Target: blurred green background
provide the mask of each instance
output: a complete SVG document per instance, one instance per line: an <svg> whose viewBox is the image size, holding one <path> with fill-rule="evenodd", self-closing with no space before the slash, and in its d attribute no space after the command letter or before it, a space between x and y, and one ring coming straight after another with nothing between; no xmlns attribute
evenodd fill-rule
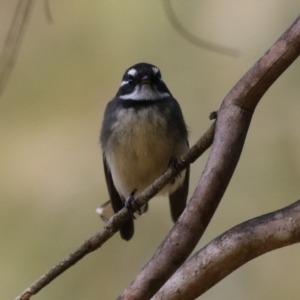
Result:
<svg viewBox="0 0 300 300"><path fill-rule="evenodd" d="M51 26L46 21L43 2L36 2L16 65L5 91L0 100L0 240L0 299L13 299L35 280L72 251L85 239L103 227L102 222L95 213L96 207L108 199L102 168L102 159L98 138L105 104L116 94L124 70L133 64L143 61L155 64L161 69L165 82L180 103L191 132L190 141L191 146L209 126L208 114L219 107L222 100L236 82L277 39L296 18L300 10L300 2L295 0L251 1L221 0L173 1L177 16L189 31L202 38L238 49L241 53L238 59L203 50L182 39L167 20L160 1L95 1L79 1L51 0L50 4L54 22ZM197 250L225 230L245 220L288 205L299 198L300 160L299 114L300 110L300 64L297 60L266 94L257 108L239 164L223 200ZM131 242L123 242L118 233L100 249L89 255L40 292L34 299L88 299L115 299L135 277L157 248L172 225L170 218L167 198L158 198L151 201L149 212L137 221L135 235ZM245 265L208 291L201 299L299 299L300 245L295 245L265 255ZM0 0L0 39L2 47L18 1ZM205 164L207 153L192 166L190 192L194 189Z"/></svg>

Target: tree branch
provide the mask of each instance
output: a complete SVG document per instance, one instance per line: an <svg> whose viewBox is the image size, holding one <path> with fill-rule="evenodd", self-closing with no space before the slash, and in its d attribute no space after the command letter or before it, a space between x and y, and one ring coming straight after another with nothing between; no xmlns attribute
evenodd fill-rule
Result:
<svg viewBox="0 0 300 300"><path fill-rule="evenodd" d="M276 211L244 222L222 234L199 251L183 264L151 300L191 300L195 299L201 295L232 272L249 261L263 254L279 248L300 242L300 200L291 205Z"/></svg>
<svg viewBox="0 0 300 300"><path fill-rule="evenodd" d="M13 68L20 49L27 25L30 18L31 12L34 4L34 0L19 0L13 19L11 23L9 31L6 38L5 44L2 51L0 58L0 96L4 89Z"/></svg>
<svg viewBox="0 0 300 300"><path fill-rule="evenodd" d="M300 22L299 17L291 27L277 42L251 69L230 92L223 102L219 111L213 147L205 169L192 198L187 208L154 256L135 281L126 291L120 299L149 299L175 271L183 262L191 252L204 232L222 197L229 182L239 158L254 109L262 96L271 85L297 57L300 51ZM97 249L119 229L123 221L130 217L125 208L109 220L102 231L94 235L83 243L78 249L44 275L15 299L23 300L28 299L87 254ZM133 205L136 209L144 204L175 176L204 152L211 144L214 131L213 125L192 149L180 159L178 170L169 169L137 198Z"/></svg>
<svg viewBox="0 0 300 300"><path fill-rule="evenodd" d="M224 55L232 56L233 57L237 57L240 53L235 49L217 44L203 39L198 37L194 35L184 28L176 16L170 0L163 0L162 2L164 10L165 13L169 21L175 30L185 39L191 43L198 47Z"/></svg>
<svg viewBox="0 0 300 300"><path fill-rule="evenodd" d="M124 221L130 217L131 217L126 208L124 208L108 220L103 230L95 234L85 241L71 254L56 265L50 270L42 276L22 293L16 300L28 300L33 295L34 295L53 280L89 253L99 248L118 231ZM133 207L136 209L141 207L152 198L173 178L189 165L191 163L192 163L211 146L215 130L215 124L214 122L205 133L197 142L186 154L182 156L178 162L178 167L176 170L171 167L158 179L134 200Z"/></svg>
<svg viewBox="0 0 300 300"><path fill-rule="evenodd" d="M118 299L135 300L141 299L146 300L151 298L187 258L195 247L208 225L222 198L237 164L241 153L254 110L263 95L275 81L290 65L300 55L300 18L298 17L294 23L268 51L243 77L233 88L222 103L218 115L213 145L204 171L193 195L187 207L175 225L156 252L153 257L143 269L134 281Z"/></svg>

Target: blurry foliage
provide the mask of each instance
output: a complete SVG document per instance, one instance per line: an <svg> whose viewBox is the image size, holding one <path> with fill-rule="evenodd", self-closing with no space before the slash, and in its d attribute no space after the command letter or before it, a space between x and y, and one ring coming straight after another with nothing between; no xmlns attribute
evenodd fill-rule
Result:
<svg viewBox="0 0 300 300"><path fill-rule="evenodd" d="M83 240L103 226L93 210L107 199L98 138L104 107L117 91L123 71L132 64L143 61L158 65L169 88L180 103L191 132L190 143L194 142L209 125L208 114L217 109L221 101L234 84L295 19L300 9L299 1L254 1L242 2L230 0L222 1L173 1L175 12L182 23L195 35L238 49L242 53L239 58L226 57L196 47L180 37L167 20L160 1L62 1L54 0L50 2L54 22L50 25L46 22L42 4L36 3L27 30L16 66L0 102L0 134L1 138L0 157L0 236L2 241L0 251L0 299L12 299L33 281L70 252ZM205 235L198 248L225 230L242 221L289 204L299 198L300 157L299 118L299 86L300 66L297 60L264 97L255 114L240 162L227 192ZM76 265L38 294L37 299L113 299L127 286L152 255L171 226L166 198L158 198L151 201L149 213L138 220L134 239L128 243L116 236L100 249ZM242 267L205 294L201 299L299 299L299 244L264 255ZM17 2L0 0L0 42L4 42ZM204 166L206 154L192 166L191 192L193 190Z"/></svg>

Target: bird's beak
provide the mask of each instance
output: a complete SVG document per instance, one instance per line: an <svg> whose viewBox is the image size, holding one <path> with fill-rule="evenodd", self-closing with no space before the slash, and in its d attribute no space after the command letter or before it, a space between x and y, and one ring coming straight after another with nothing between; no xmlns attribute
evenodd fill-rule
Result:
<svg viewBox="0 0 300 300"><path fill-rule="evenodd" d="M144 76L141 81L141 84L150 84L151 82L149 76Z"/></svg>

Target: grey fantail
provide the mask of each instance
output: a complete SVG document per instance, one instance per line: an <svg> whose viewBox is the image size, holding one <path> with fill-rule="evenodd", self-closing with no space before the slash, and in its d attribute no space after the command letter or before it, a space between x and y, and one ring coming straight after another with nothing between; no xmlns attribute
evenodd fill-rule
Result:
<svg viewBox="0 0 300 300"><path fill-rule="evenodd" d="M115 213L122 209L126 204L127 198L134 194L138 195L156 179L166 171L171 159L178 158L188 150L188 131L179 105L168 89L161 77L161 72L156 66L146 63L139 63L126 70L117 94L107 105L104 115L100 138L103 154L103 164L108 191L113 209ZM168 194L172 219L175 223L185 208L187 198L189 182L189 166L162 190L159 194ZM122 239L129 240L133 236L134 230L133 217L124 222L120 230Z"/></svg>

